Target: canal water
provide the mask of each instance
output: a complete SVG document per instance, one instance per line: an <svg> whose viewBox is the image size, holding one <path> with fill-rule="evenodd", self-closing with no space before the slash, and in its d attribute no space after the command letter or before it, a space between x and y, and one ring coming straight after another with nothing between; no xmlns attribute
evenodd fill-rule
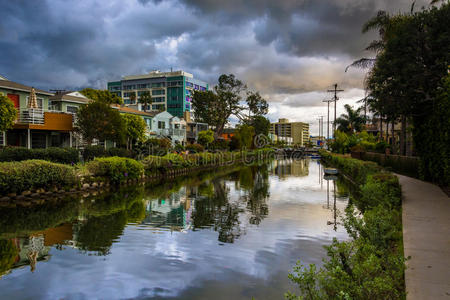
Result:
<svg viewBox="0 0 450 300"><path fill-rule="evenodd" d="M52 202L37 207L0 209L0 299L237 299L283 299L284 292L297 290L288 278L288 274L298 259L305 264L320 264L325 254L324 245L328 245L335 236L340 240L347 239L346 231L339 223L339 213L343 213L348 201L345 184L335 178L323 178L323 168L317 160L276 160L266 164L192 175L186 178L169 179L154 185L127 187L111 193L94 196L83 195L78 198Z"/></svg>

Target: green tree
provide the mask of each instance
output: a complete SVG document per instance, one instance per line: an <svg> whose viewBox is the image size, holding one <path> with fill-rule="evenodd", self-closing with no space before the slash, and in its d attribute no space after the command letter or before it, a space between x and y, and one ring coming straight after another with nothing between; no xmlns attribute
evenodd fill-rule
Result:
<svg viewBox="0 0 450 300"><path fill-rule="evenodd" d="M201 131L199 132L198 137L198 143L201 145L205 146L205 147L214 141L214 133L212 130L208 129L209 130Z"/></svg>
<svg viewBox="0 0 450 300"><path fill-rule="evenodd" d="M352 133L356 131L358 132L361 131L362 127L365 123L365 118L361 114L362 107L355 110L349 105L347 103L344 107L347 113L346 114L342 114L339 118L336 119L336 123L338 127L338 130L345 132Z"/></svg>
<svg viewBox="0 0 450 300"><path fill-rule="evenodd" d="M266 136L269 134L270 126L270 121L265 117L261 115L256 115L258 116L254 116L249 123L249 125L253 127L255 131L255 135L259 135L261 134Z"/></svg>
<svg viewBox="0 0 450 300"><path fill-rule="evenodd" d="M94 101L82 107L81 107L77 113L77 123L76 125L78 130L90 145L95 138L101 141L108 140L114 141L119 143L123 143L125 139L125 123L118 110L111 108L109 104L101 101Z"/></svg>
<svg viewBox="0 0 450 300"><path fill-rule="evenodd" d="M88 98L95 101L98 101L109 104L123 104L123 99L116 95L116 94L112 93L107 90L98 90L90 88L86 88L80 91L80 93L81 93Z"/></svg>
<svg viewBox="0 0 450 300"><path fill-rule="evenodd" d="M225 126L229 121L230 116L234 116L238 118L242 121L248 120L253 115L262 115L267 113L268 109L268 103L256 92L247 92L247 96L245 100L246 105L243 104L243 93L247 90L247 86L241 81L236 78L233 74L227 75L224 74L219 77L218 82L213 91L200 92L198 91L194 92L192 103L192 107L195 112L195 119L201 122L207 123L215 129L215 138L218 138L222 133Z"/></svg>
<svg viewBox="0 0 450 300"><path fill-rule="evenodd" d="M142 92L139 98L139 103L141 103L144 111L146 111L148 105L152 106L152 99L151 95L149 91L144 91L146 92Z"/></svg>
<svg viewBox="0 0 450 300"><path fill-rule="evenodd" d="M145 134L147 126L144 120L139 116L128 114L124 114L126 115L122 115L123 120L124 120L126 131L125 131L127 142L127 149L132 149L132 145L136 142L143 142L145 138Z"/></svg>
<svg viewBox="0 0 450 300"><path fill-rule="evenodd" d="M252 117L259 117L267 114L269 106L266 100L262 98L259 92L253 92L251 91L247 93L247 96L246 101L248 108L248 115L249 119L252 119Z"/></svg>
<svg viewBox="0 0 450 300"><path fill-rule="evenodd" d="M449 155L442 153L446 139L439 136L450 121L437 122L446 112L443 108L448 99L442 96L442 91L446 90L444 79L448 73L448 67L450 63L450 30L448 23L450 16L450 3L446 1L439 7L434 6L414 13L403 15L397 15L390 18L384 34L384 48L377 55L375 65L368 75L367 85L377 107L382 109L382 113L392 122L399 119L402 124L400 148L400 154L405 154L406 130L406 122L412 122L414 145L423 165L423 175L427 178L448 186L450 182L444 182L445 174L443 168L436 168L436 160L441 162L441 165L448 165Z"/></svg>
<svg viewBox="0 0 450 300"><path fill-rule="evenodd" d="M253 127L246 124L245 124L238 126L238 132L237 134L240 141L240 145L242 149L243 148L248 149L253 148L253 139L255 135L255 130Z"/></svg>
<svg viewBox="0 0 450 300"><path fill-rule="evenodd" d="M0 132L6 131L7 130L13 127L15 119L17 118L17 111L13 103L10 99L5 96L0 96Z"/></svg>

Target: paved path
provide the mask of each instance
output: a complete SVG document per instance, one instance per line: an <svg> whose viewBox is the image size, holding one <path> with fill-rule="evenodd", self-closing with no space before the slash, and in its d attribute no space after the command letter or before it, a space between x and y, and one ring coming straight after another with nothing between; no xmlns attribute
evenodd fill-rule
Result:
<svg viewBox="0 0 450 300"><path fill-rule="evenodd" d="M445 299L450 300L450 199L438 186L402 175L397 175L401 184L403 197L402 204L403 236L405 257L411 256L407 263L408 268L405 272L406 287L408 300L425 299Z"/></svg>

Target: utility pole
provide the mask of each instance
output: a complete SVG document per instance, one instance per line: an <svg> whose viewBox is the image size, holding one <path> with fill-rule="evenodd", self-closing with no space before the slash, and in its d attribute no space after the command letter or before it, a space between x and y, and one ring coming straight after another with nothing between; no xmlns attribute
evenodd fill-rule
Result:
<svg viewBox="0 0 450 300"><path fill-rule="evenodd" d="M329 112L330 102L333 102L333 100L324 100L321 102L327 102L328 109L327 110L327 140L330 139L329 130L329 122L330 124L329 116Z"/></svg>
<svg viewBox="0 0 450 300"><path fill-rule="evenodd" d="M334 92L334 98L333 96L334 106L334 114L333 131L333 137L336 130L336 103L339 98L337 96L337 92L345 91L341 89L337 89L338 83L334 84L334 89L332 90L326 90L329 92Z"/></svg>

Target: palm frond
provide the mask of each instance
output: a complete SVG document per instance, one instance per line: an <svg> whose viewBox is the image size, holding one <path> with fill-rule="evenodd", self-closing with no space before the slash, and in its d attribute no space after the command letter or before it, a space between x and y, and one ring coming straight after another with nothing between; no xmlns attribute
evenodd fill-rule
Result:
<svg viewBox="0 0 450 300"><path fill-rule="evenodd" d="M353 63L346 67L345 71L346 73L348 69L352 67L354 67L362 69L366 69L373 66L375 63L376 59L374 58L362 58L360 59L353 62Z"/></svg>
<svg viewBox="0 0 450 300"><path fill-rule="evenodd" d="M384 44L382 40L373 40L365 49L365 50L370 51L378 52L384 49Z"/></svg>
<svg viewBox="0 0 450 300"><path fill-rule="evenodd" d="M363 26L362 29L362 33L366 33L371 30L383 28L387 23L389 19L389 14L385 11L379 10L381 11L378 11L377 15L368 20Z"/></svg>

